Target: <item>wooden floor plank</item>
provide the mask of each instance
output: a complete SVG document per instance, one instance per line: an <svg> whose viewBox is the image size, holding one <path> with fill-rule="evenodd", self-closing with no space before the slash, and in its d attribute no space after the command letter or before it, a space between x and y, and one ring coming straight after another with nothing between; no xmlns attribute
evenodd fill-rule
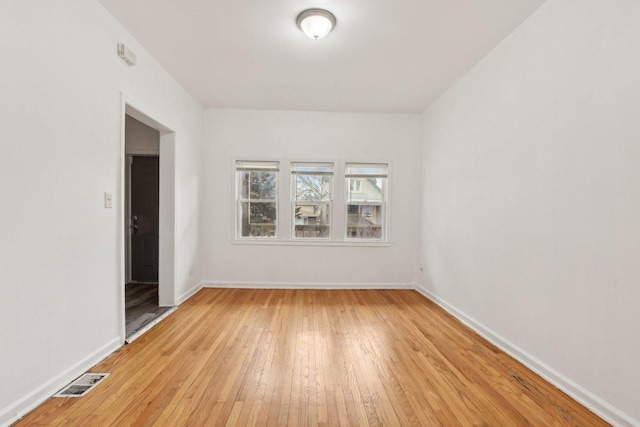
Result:
<svg viewBox="0 0 640 427"><path fill-rule="evenodd" d="M456 320L433 303L412 290L268 290L204 289L146 334L95 366L91 371L113 373L85 397L74 399L50 398L15 426L179 426L380 426L497 426L604 426L608 424Z"/></svg>

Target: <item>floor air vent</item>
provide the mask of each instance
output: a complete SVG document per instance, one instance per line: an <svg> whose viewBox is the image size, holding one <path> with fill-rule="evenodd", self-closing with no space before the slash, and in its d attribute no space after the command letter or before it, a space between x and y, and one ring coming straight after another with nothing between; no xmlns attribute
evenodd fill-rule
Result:
<svg viewBox="0 0 640 427"><path fill-rule="evenodd" d="M108 376L111 375L108 373L85 373L52 397L81 397L85 395Z"/></svg>

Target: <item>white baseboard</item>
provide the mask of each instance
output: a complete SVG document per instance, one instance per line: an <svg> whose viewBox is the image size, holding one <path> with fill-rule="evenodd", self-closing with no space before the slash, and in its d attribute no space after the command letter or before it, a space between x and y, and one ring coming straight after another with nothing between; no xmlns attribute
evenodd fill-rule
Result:
<svg viewBox="0 0 640 427"><path fill-rule="evenodd" d="M487 340L505 352L577 401L609 423L615 426L640 426L639 422L577 384L567 377L552 368L482 324L431 292L417 285L414 289L438 305Z"/></svg>
<svg viewBox="0 0 640 427"><path fill-rule="evenodd" d="M320 289L324 290L339 289L357 290L362 289L415 289L415 283L384 283L378 284L364 283L360 284L356 283L338 283L336 282L324 283L276 282L230 282L208 281L201 284L206 288L228 288L251 289Z"/></svg>
<svg viewBox="0 0 640 427"><path fill-rule="evenodd" d="M7 407L2 409L0 413L0 426L5 427L10 425L18 420L38 406L73 380L85 372L121 347L122 344L121 337L116 337L96 351L66 370L60 373L33 391L15 401Z"/></svg>
<svg viewBox="0 0 640 427"><path fill-rule="evenodd" d="M201 282L197 284L194 287L182 294L178 296L177 301L177 305L180 305L185 301L192 297L196 293L203 288L203 283Z"/></svg>

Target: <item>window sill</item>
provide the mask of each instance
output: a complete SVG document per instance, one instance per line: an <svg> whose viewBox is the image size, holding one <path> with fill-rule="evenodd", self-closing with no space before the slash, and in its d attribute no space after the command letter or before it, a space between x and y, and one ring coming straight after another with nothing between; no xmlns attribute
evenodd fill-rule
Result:
<svg viewBox="0 0 640 427"><path fill-rule="evenodd" d="M320 247L324 246L331 247L391 247L393 242L383 241L343 241L327 240L323 241L301 240L288 240L266 239L232 239L229 243L236 245L247 245L270 246L313 246Z"/></svg>

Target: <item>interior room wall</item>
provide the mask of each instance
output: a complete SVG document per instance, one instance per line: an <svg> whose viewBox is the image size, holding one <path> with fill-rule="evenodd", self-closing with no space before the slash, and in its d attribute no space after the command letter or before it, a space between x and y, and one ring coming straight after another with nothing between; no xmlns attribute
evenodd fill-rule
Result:
<svg viewBox="0 0 640 427"><path fill-rule="evenodd" d="M639 425L640 343L638 339L640 284L640 56L640 3L632 0L555 0L547 2L423 115L424 150L421 164L423 173L421 251L419 282L421 289L583 402L617 425Z"/></svg>
<svg viewBox="0 0 640 427"><path fill-rule="evenodd" d="M175 132L176 249L176 271L177 295L183 295L198 287L201 274L198 254L199 192L202 109L95 0L71 0L61 3L44 0L3 2L0 17L0 48L3 57L0 69L0 139L3 148L0 157L0 237L0 283L3 305L0 315L0 425L6 424L50 395L121 344L123 291L122 228L122 93L146 113ZM138 65L130 68L117 55L116 43L126 43L138 57ZM104 192L113 194L113 208L104 208Z"/></svg>
<svg viewBox="0 0 640 427"><path fill-rule="evenodd" d="M230 110L213 109L205 111L204 126L203 174L203 248L204 281L212 286L368 287L377 286L389 287L413 286L415 279L418 213L419 152L421 141L421 120L419 115L365 114L308 112ZM278 245L274 246L234 244L234 212L235 204L233 160L278 159L284 161L382 161L391 163L390 187L391 247L306 246ZM287 196L281 199L280 215L288 215L290 207ZM290 180L286 173L281 173L281 180ZM335 193L334 198L344 197Z"/></svg>

